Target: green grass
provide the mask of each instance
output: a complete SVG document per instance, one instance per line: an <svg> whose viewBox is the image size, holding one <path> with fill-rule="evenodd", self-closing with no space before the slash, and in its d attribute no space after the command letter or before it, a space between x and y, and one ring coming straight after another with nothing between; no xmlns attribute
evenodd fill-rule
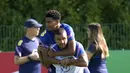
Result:
<svg viewBox="0 0 130 73"><path fill-rule="evenodd" d="M124 50L117 51L119 50L114 50L116 51L110 51L110 56L107 60L107 64L109 73L130 73L130 50L122 51Z"/></svg>

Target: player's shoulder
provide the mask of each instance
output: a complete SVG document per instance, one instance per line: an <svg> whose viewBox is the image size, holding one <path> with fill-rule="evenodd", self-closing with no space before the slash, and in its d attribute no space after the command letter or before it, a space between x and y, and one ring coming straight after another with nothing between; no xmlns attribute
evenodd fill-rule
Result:
<svg viewBox="0 0 130 73"><path fill-rule="evenodd" d="M35 40L39 42L41 40L37 37L35 37Z"/></svg>
<svg viewBox="0 0 130 73"><path fill-rule="evenodd" d="M83 45L79 42L77 41L75 41L77 47L75 48L80 48L84 49Z"/></svg>
<svg viewBox="0 0 130 73"><path fill-rule="evenodd" d="M75 40L76 45L82 45L80 42Z"/></svg>
<svg viewBox="0 0 130 73"><path fill-rule="evenodd" d="M22 37L22 38L18 40L17 45L18 46L22 46L24 42L24 37Z"/></svg>
<svg viewBox="0 0 130 73"><path fill-rule="evenodd" d="M61 23L61 27L64 28L72 28L69 24L65 23Z"/></svg>
<svg viewBox="0 0 130 73"><path fill-rule="evenodd" d="M69 25L65 23L62 23L61 26L61 28L64 28L67 32L68 33L73 32L73 28Z"/></svg>
<svg viewBox="0 0 130 73"><path fill-rule="evenodd" d="M23 40L22 39L18 41L17 45L20 46L23 44Z"/></svg>
<svg viewBox="0 0 130 73"><path fill-rule="evenodd" d="M98 45L94 42L93 42L88 45L91 47L97 47Z"/></svg>
<svg viewBox="0 0 130 73"><path fill-rule="evenodd" d="M26 36L24 36L18 40L17 45L17 46L21 46L29 40Z"/></svg>

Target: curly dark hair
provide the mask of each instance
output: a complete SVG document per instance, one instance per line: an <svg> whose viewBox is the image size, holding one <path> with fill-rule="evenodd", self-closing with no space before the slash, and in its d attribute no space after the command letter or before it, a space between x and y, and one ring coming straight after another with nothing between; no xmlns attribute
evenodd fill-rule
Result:
<svg viewBox="0 0 130 73"><path fill-rule="evenodd" d="M50 10L46 13L45 17L50 17L54 19L55 20L60 20L61 19L61 15L60 12L59 12L56 10Z"/></svg>

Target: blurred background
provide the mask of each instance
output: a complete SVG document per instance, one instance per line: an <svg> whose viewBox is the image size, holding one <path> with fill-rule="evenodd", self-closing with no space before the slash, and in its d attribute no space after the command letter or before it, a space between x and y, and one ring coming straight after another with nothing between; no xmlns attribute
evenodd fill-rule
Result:
<svg viewBox="0 0 130 73"><path fill-rule="evenodd" d="M130 73L130 69L129 71L130 66L129 61L130 63L130 50L129 52L130 46L130 1L128 0L1 0L0 3L0 51L3 52L13 52L18 41L24 34L24 28L23 26L25 21L29 18L34 18L38 21L43 24L43 27L41 28L41 32L44 31L45 27L45 23L44 18L46 12L51 9L55 9L59 11L61 13L62 17L62 18L61 22L66 23L67 23L73 27L75 34L76 40L80 41L84 46L86 50L87 48L87 25L92 22L97 22L101 24L103 29L103 32L107 42L110 52L110 56L107 61L107 62L109 73Z"/></svg>

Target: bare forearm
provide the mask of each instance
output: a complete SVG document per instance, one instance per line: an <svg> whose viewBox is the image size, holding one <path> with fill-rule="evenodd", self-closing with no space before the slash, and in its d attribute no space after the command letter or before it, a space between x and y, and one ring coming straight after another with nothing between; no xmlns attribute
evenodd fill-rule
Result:
<svg viewBox="0 0 130 73"><path fill-rule="evenodd" d="M86 53L84 53L77 58L79 59L72 59L70 60L74 63L71 63L76 66L84 67L88 66L88 61Z"/></svg>
<svg viewBox="0 0 130 73"><path fill-rule="evenodd" d="M77 59L72 59L74 60L70 62L69 65L80 66L80 67L84 67L88 66L87 62L83 60Z"/></svg>
<svg viewBox="0 0 130 73"><path fill-rule="evenodd" d="M74 54L74 52L68 48L66 49L61 51L55 52L54 56L73 56Z"/></svg>
<svg viewBox="0 0 130 73"><path fill-rule="evenodd" d="M15 64L20 64L18 65L23 64L29 61L28 56L23 56L25 57L18 57L20 58L16 57L14 61Z"/></svg>
<svg viewBox="0 0 130 73"><path fill-rule="evenodd" d="M48 64L58 64L59 62L60 61L54 58L48 57L45 58L45 63Z"/></svg>

